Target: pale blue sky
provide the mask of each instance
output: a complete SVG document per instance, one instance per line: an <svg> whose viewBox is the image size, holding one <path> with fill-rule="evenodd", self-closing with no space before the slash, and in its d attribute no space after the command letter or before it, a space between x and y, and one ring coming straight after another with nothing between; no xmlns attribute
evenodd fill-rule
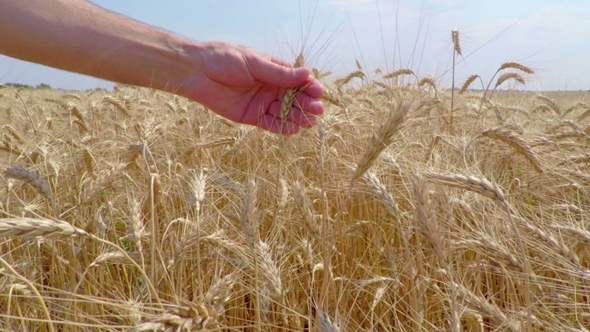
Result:
<svg viewBox="0 0 590 332"><path fill-rule="evenodd" d="M434 75L442 85L449 86L452 49L450 35L451 29L458 29L461 35L464 60L458 67L457 81L460 85L468 75L479 74L488 80L502 62L510 60L522 62L534 68L538 74L529 78L526 88L531 90L590 89L590 4L585 0L552 1L468 0L294 0L288 1L266 0L197 0L93 0L100 6L199 41L221 40L246 45L261 51L292 60L304 39L309 61L315 66L343 75L356 69L355 58L372 72L379 67L385 72L405 67L412 69L421 76ZM49 83L52 87L79 89L111 85L106 82L0 56L0 82L14 82L28 84Z"/></svg>

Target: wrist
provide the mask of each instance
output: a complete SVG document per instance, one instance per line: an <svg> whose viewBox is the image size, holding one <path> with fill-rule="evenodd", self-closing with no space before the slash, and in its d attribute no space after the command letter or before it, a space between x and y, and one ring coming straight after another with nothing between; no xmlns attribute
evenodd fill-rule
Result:
<svg viewBox="0 0 590 332"><path fill-rule="evenodd" d="M191 74L198 70L198 65L195 61L194 57L198 44L192 41L164 31L152 32L150 38L136 41L136 45L130 45L117 60L113 57L118 64L109 63L105 68L119 68L118 77L113 77L114 81L147 87L164 91L179 93L185 85Z"/></svg>
<svg viewBox="0 0 590 332"><path fill-rule="evenodd" d="M204 78L202 74L205 62L206 44L187 39L179 39L173 38L167 42L170 51L171 49L169 64L162 69L165 75L159 83L154 88L174 93L191 99L195 99L195 87L200 85Z"/></svg>

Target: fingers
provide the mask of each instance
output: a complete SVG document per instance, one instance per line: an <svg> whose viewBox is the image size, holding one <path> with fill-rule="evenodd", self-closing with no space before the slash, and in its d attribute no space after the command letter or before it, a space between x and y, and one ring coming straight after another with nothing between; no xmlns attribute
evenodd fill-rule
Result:
<svg viewBox="0 0 590 332"><path fill-rule="evenodd" d="M252 59L249 68L254 78L262 82L284 88L296 87L304 84L310 76L310 69L305 67L297 68L293 68L285 61L275 58L267 59L259 56Z"/></svg>
<svg viewBox="0 0 590 332"><path fill-rule="evenodd" d="M317 122L316 116L323 114L324 110L323 103L317 98L315 98L307 94L307 90L303 90L305 91L298 94L293 102L291 110L287 118L287 123L291 123L298 127L310 128L314 126ZM270 115L276 119L272 120L281 123L282 96L285 92L280 90L278 99L271 103L269 105L265 112L265 115ZM322 92L322 89L320 84L319 89L313 88L311 90L316 89L315 93ZM269 117L264 121L270 121Z"/></svg>
<svg viewBox="0 0 590 332"><path fill-rule="evenodd" d="M323 107L319 101L315 101L308 105L304 112L301 108L296 106L296 101L294 104L286 120L293 123L298 126L306 128L310 128L314 126L317 122L316 115L323 113ZM281 119L281 102L277 101L271 104L266 113L269 114L276 118L280 123Z"/></svg>
<svg viewBox="0 0 590 332"><path fill-rule="evenodd" d="M272 115L267 113L260 120L258 127L264 130L277 134L290 135L297 134L299 131L299 126L294 123L295 122L290 121L286 121L284 125L282 123L280 119Z"/></svg>
<svg viewBox="0 0 590 332"><path fill-rule="evenodd" d="M292 103L294 108L298 108L300 110L304 113L311 115L321 115L324 111L324 107L322 102L320 98L313 97L307 94L307 90L303 90L298 93ZM280 110L281 101L283 98L285 90L280 90L277 99L279 100L277 106ZM272 106L268 109L275 110Z"/></svg>
<svg viewBox="0 0 590 332"><path fill-rule="evenodd" d="M299 93L296 97L293 103L294 106L300 109L304 112L313 115L319 115L323 114L324 110L323 103L317 98L312 98L305 93Z"/></svg>
<svg viewBox="0 0 590 332"><path fill-rule="evenodd" d="M309 128L315 125L317 121L315 116L322 114L324 110L323 105L320 99L323 93L323 88L320 82L310 75L310 69L306 67L294 68L292 64L282 59L266 55L262 56L258 55L249 59L249 64L248 68L255 79L267 85L273 85L281 88L277 96L277 100L270 103L264 111L260 112L248 112L252 115L258 113L257 119L250 118L246 123L256 122L254 124L262 129L286 135L298 133L300 127ZM285 90L293 87L299 87L301 90L294 100L292 109L284 124L281 118L280 111L281 107L281 103Z"/></svg>
<svg viewBox="0 0 590 332"><path fill-rule="evenodd" d="M281 66L292 68L293 66L293 64L285 60L268 55L270 61Z"/></svg>
<svg viewBox="0 0 590 332"><path fill-rule="evenodd" d="M302 84L303 89L302 91L309 96L315 98L321 98L324 90L322 85L318 80L311 76L308 76L308 77L304 84Z"/></svg>

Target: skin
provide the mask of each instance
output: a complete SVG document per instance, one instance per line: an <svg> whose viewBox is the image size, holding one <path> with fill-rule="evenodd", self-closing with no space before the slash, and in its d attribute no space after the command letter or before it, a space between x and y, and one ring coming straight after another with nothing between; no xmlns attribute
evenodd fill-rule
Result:
<svg viewBox="0 0 590 332"><path fill-rule="evenodd" d="M201 103L220 115L239 123L253 125L275 133L294 134L302 128L312 127L316 122L316 116L323 113L323 106L320 99L323 92L322 84L311 76L309 67L295 68L288 62L243 46L219 42L200 43L104 9L84 0L28 0L24 1L0 0L0 54L65 70L123 83L153 88L174 93ZM281 127L280 110L282 97L287 89L297 87L301 89L287 122Z"/></svg>

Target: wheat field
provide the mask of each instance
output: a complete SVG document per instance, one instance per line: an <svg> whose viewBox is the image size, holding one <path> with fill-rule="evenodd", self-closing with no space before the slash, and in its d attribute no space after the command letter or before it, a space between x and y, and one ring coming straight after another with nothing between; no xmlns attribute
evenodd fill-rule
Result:
<svg viewBox="0 0 590 332"><path fill-rule="evenodd" d="M590 164L590 106L585 93L529 93L493 90L530 74L510 62L485 91L470 90L477 76L452 95L429 77L417 78L410 69L372 75L360 69L345 77L326 82L325 111L317 126L292 137L282 137L226 121L196 103L160 91L120 85L114 91L98 90L88 92L15 89L4 85L0 95L0 330L15 331L588 331L590 327L590 231L586 229L589 214Z"/></svg>

